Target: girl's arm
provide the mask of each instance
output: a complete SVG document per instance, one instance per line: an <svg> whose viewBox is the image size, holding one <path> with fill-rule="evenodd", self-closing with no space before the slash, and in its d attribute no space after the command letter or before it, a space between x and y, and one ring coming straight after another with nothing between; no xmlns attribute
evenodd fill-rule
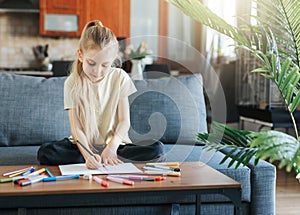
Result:
<svg viewBox="0 0 300 215"><path fill-rule="evenodd" d="M102 160L104 164L110 164L112 165L122 163L122 161L118 159L117 154L117 150L119 146L123 140L123 137L126 136L129 130L130 126L130 114L128 97L123 97L125 98L121 98L118 104L117 114L118 120L118 124L115 131L114 135L103 151L101 155Z"/></svg>
<svg viewBox="0 0 300 215"><path fill-rule="evenodd" d="M75 124L74 119L75 115L73 115L74 113L72 109L69 109L68 112L69 119L71 132L72 136L78 147L86 162L86 164L87 168L92 169L96 169L101 167L101 158L100 156L95 154L95 158L86 152L77 142L78 139L86 148L90 149L87 139L85 135L81 129L77 126Z"/></svg>

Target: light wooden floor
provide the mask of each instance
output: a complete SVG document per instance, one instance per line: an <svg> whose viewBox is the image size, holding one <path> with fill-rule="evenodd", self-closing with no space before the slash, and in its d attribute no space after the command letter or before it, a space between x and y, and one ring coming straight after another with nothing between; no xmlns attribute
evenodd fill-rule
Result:
<svg viewBox="0 0 300 215"><path fill-rule="evenodd" d="M279 215L299 215L300 213L300 183L296 180L294 171L293 170L289 173L288 173L283 169L277 169L276 196L276 214Z"/></svg>

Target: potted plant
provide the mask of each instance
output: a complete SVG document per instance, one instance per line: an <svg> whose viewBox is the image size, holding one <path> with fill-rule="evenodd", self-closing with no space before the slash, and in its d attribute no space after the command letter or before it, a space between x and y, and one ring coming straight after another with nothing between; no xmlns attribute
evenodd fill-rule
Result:
<svg viewBox="0 0 300 215"><path fill-rule="evenodd" d="M269 159L270 162L279 161L279 168L286 167L287 172L294 168L296 174L299 174L300 156L300 146L298 130L293 114L300 102L300 86L299 82L300 78L299 70L300 64L300 0L253 0L258 5L257 10L257 15L252 17L257 21L258 25L254 26L248 25L242 29L233 26L228 23L209 9L198 0L166 0L170 3L174 5L187 15L199 22L233 39L236 43L237 49L246 49L260 62L258 67L251 72L257 72L266 78L271 80L278 88L292 119L296 137L279 131L270 130L255 132L234 129L217 122L213 122L211 126L211 133L197 134L198 140L206 143L207 148L219 150L227 150L228 154L221 162L223 162L231 156L232 160L229 165L235 164L236 169L241 164L247 165L252 158L255 158L256 164L261 159Z"/></svg>
<svg viewBox="0 0 300 215"><path fill-rule="evenodd" d="M142 60L149 55L153 54L152 53L152 51L148 49L147 43L141 42L138 47L137 49L134 49L133 45L130 45L126 47L125 53L126 53L128 58L131 62L132 63L131 70L131 75L132 79L137 80L142 80L143 78L143 69Z"/></svg>

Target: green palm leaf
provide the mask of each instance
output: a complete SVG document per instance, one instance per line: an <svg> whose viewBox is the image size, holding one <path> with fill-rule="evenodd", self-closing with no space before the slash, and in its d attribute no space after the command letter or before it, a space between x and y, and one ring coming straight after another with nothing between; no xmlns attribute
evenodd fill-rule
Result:
<svg viewBox="0 0 300 215"><path fill-rule="evenodd" d="M263 24L266 28L270 28L275 35L275 38L279 46L279 50L286 50L280 53L281 58L284 59L291 56L291 55L295 57L293 63L299 67L299 61L300 57L299 53L300 43L299 37L297 40L297 36L299 36L300 30L299 22L300 6L300 2L293 0L268 0L270 1L262 0L256 0L258 5L258 16L253 17L259 21L262 26Z"/></svg>
<svg viewBox="0 0 300 215"><path fill-rule="evenodd" d="M211 133L201 133L197 134L197 139L201 142L206 144L204 148L208 148L209 151L213 149L220 151L226 149L227 153L221 161L220 163L223 163L230 158L229 167L235 164L235 168L238 168L241 164L246 165L249 163L252 158L255 158L255 163L257 163L259 159L268 159L272 162L275 161L279 161L279 168L286 167L286 170L289 171L294 168L294 164L300 165L300 144L297 139L287 134L278 131L268 130L270 131L253 132L241 130L237 130L216 122L213 122L211 128ZM221 132L223 129L224 133Z"/></svg>
<svg viewBox="0 0 300 215"><path fill-rule="evenodd" d="M253 139L250 144L250 148L256 148L257 150L255 157L262 159L266 159L269 158L271 162L276 161L276 160L280 161L279 168L286 166L287 171L290 171L293 167L293 162L300 166L300 145L299 141L295 138L285 133L271 130L268 131L254 132L250 135Z"/></svg>
<svg viewBox="0 0 300 215"><path fill-rule="evenodd" d="M250 135L252 132L244 130L237 130L214 121L211 125L211 134L205 133L198 133L197 138L200 143L205 143L204 148L208 148L209 151L213 149L219 151L226 149L229 150L225 157L221 161L220 163L223 163L230 158L231 158L229 165L229 167L235 164L235 168L238 168L241 164L246 165L250 162L251 158L255 156L257 150L253 148L249 148L249 144L252 140L252 137Z"/></svg>

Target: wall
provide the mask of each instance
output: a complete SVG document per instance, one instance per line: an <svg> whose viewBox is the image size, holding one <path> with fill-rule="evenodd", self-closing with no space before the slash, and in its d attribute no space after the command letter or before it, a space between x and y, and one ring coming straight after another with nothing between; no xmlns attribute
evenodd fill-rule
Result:
<svg viewBox="0 0 300 215"><path fill-rule="evenodd" d="M39 14L29 13L0 13L0 68L21 67L36 67L37 65L34 54L33 55L32 47L39 45L43 45L49 44L49 55L51 60L55 60L63 58L69 58L73 59L76 53L78 38L58 38L43 37L39 36Z"/></svg>
<svg viewBox="0 0 300 215"><path fill-rule="evenodd" d="M154 36L159 34L159 0L131 0L130 3L130 41L126 41L136 49L142 41L147 44L149 50L151 50L153 54L150 58L148 56L144 61L150 64L153 60L157 60L158 50L158 37Z"/></svg>

